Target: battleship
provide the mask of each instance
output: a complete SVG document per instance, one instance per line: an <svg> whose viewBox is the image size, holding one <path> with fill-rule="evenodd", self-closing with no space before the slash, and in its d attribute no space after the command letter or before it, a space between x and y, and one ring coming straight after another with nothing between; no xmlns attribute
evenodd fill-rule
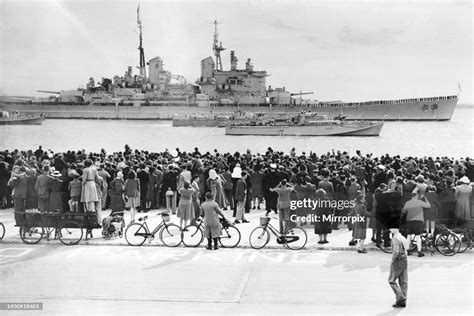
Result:
<svg viewBox="0 0 474 316"><path fill-rule="evenodd" d="M349 120L392 120L437 121L450 120L455 109L458 99L456 95L434 97L391 100L380 100L363 102L321 101L303 100L302 96L313 92L289 92L284 87L278 88L267 87L266 80L268 73L264 70L255 70L252 61L248 58L243 69L239 69L236 51L230 51L230 70L224 70L222 64L222 53L225 49L219 39L218 22L214 20L214 29L212 49L214 55L201 60L200 77L193 83L188 82L183 76L174 74L164 69L161 57L155 57L146 62L143 45L142 24L140 17L137 12L137 21L139 34L139 74L133 74L132 66L128 66L124 75L111 78L104 78L99 82L90 77L84 87L72 90L57 91L39 90L50 95L44 98L29 98L0 96L0 108L9 111L18 111L36 114L42 114L47 118L70 119L137 119L150 120L161 119L166 120L193 115L210 116L224 116L239 110L249 113L261 113L286 112L292 115L307 110L326 114L330 117L342 114Z"/></svg>
<svg viewBox="0 0 474 316"><path fill-rule="evenodd" d="M266 119L254 120L249 123L240 123L230 124L225 127L225 135L247 135L270 136L379 136L385 122L355 121L347 121L341 116L331 120L325 115L308 112L289 117L288 115Z"/></svg>

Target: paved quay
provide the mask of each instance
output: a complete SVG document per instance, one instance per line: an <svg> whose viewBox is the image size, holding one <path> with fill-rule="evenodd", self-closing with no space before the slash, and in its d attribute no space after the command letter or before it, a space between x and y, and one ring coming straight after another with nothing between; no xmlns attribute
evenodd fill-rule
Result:
<svg viewBox="0 0 474 316"><path fill-rule="evenodd" d="M319 239L318 235L314 234L314 225L307 225L303 226L307 234L308 240L304 249L309 250L343 250L356 251L355 246L349 246L348 243L351 239L352 231L349 231L345 225L340 225L340 230L334 230L327 237L329 243L325 244L318 244ZM250 223L245 223L235 224L241 233L241 240L238 247L243 248L250 248L249 237L252 230L256 227L260 225L260 217L265 216L265 211L261 210L251 210L250 213L244 214ZM15 227L13 209L0 210L0 221L4 223L6 230L5 236L2 242L8 244L23 243L19 235L19 227ZM124 238L113 238L109 240L105 240L102 236L101 229L93 229L93 239L85 240L85 233L79 245L122 246L129 245ZM147 213L136 213L136 219L141 217L148 216L147 222L151 230L161 222L161 216L157 215L165 209L152 210ZM370 239L372 234L371 229L367 229L366 249L369 251L380 251ZM275 235L270 234L270 242L264 247L268 249L279 249L286 248L282 245L277 244ZM270 222L275 228L279 227L278 220L278 216L271 212L270 217L272 218ZM141 246L163 246L156 237L152 242L146 242ZM54 244L60 244L59 240L53 240L47 241L44 239L39 243ZM227 219L233 220L232 211L223 211ZM171 221L179 226L179 220L175 215L171 215ZM130 212L126 211L124 216L127 225L130 221ZM102 218L110 214L110 210L106 210L101 213Z"/></svg>

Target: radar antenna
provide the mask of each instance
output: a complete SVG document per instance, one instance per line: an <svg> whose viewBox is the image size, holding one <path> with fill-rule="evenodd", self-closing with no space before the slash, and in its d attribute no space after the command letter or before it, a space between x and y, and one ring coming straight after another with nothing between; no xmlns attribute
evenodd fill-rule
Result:
<svg viewBox="0 0 474 316"><path fill-rule="evenodd" d="M140 19L139 12L140 14L140 5L138 5L137 10L137 22L139 30L139 47L138 49L140 53L139 59L140 57L139 63L140 75L145 78L146 78L146 66L143 46L142 45L142 23Z"/></svg>
<svg viewBox="0 0 474 316"><path fill-rule="evenodd" d="M215 27L214 31L213 42L213 48L214 54L216 58L216 71L222 71L222 62L220 54L221 51L225 50L224 46L223 48L222 46L222 42L219 43L218 40L218 32L217 25L220 24L216 19L213 23Z"/></svg>

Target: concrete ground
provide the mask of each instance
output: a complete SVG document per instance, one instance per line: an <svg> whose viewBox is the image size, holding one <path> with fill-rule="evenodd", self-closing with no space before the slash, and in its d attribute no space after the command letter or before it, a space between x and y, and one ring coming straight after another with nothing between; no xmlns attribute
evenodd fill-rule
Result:
<svg viewBox="0 0 474 316"><path fill-rule="evenodd" d="M409 257L409 280L407 309L393 309L394 296L387 282L391 255L380 252L373 252L363 255L348 251L294 251L278 249L257 250L249 249L222 249L211 251L200 248L133 247L83 246L1 244L0 249L0 303L29 302L43 303L43 311L1 311L0 315L89 315L110 314L131 315L142 314L187 315L199 314L234 315L290 315L294 314L325 315L472 315L472 272L473 266L472 255Z"/></svg>
<svg viewBox="0 0 474 316"><path fill-rule="evenodd" d="M308 243L304 250L293 251L276 244L274 235L269 246L261 250L250 249L248 239L251 230L258 225L264 211L254 211L246 216L252 223L237 225L243 235L239 248L210 251L203 248L164 247L156 240L141 247L128 246L124 239L103 240L100 230L94 230L94 238L74 246L64 246L58 240L42 241L36 245L23 244L14 225L12 210L0 211L0 219L6 226L6 236L0 244L0 309L3 303L35 302L43 303L43 311L0 311L0 315L95 315L112 314L129 315L142 314L189 315L197 314L260 315L290 315L295 314L318 315L473 315L473 259L472 250L449 258L437 253L420 258L409 256L409 289L407 309L393 309L394 296L387 282L391 257L370 245L368 254L359 254L347 245L352 233L343 227L328 236L329 244L319 245L311 227L307 227ZM160 222L156 209L148 213L151 227ZM271 222L277 227L277 220Z"/></svg>

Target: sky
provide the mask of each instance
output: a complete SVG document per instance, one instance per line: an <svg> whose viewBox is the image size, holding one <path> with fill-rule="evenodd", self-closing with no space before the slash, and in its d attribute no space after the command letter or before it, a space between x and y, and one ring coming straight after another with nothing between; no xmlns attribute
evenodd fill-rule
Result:
<svg viewBox="0 0 474 316"><path fill-rule="evenodd" d="M136 18L138 3L143 27L143 37L146 61L159 55L164 61L165 68L174 74L181 75L193 84L200 75L200 60L212 55L213 20L219 20L219 38L226 50L222 52L223 68L230 69L230 51L234 49L239 61L238 68L244 68L246 59L251 58L255 69L268 71L267 86L283 87L292 92L313 92L310 98L325 101L358 101L453 95L458 93L458 82L461 88L459 103L473 103L473 10L471 1L407 1L318 0L314 1L293 0L177 1L66 1L0 0L0 94L35 96L48 96L36 90L62 91L84 87L90 76L99 81L103 77L110 78L116 75L123 75L129 65L136 67L139 62L138 41Z"/></svg>

